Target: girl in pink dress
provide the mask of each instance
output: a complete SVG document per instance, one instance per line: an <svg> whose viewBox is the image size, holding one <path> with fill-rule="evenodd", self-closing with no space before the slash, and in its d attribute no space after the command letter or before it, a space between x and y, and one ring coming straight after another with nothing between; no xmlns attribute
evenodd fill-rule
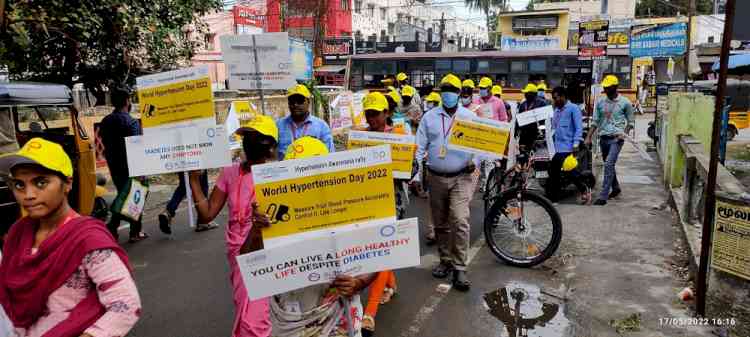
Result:
<svg viewBox="0 0 750 337"><path fill-rule="evenodd" d="M271 335L268 301L264 299L251 301L248 297L236 258L245 242L253 225L253 215L255 211L255 199L254 184L250 167L254 165L276 160L278 136L278 130L273 120L266 116L255 116L248 126L237 131L243 138L242 145L246 160L223 169L209 197L205 196L200 187L200 172L191 172L190 184L200 222L205 223L212 221L228 202L230 215L225 237L230 270L230 280L232 285L235 308L235 318L232 337L267 337Z"/></svg>
<svg viewBox="0 0 750 337"><path fill-rule="evenodd" d="M4 242L4 255L0 264L0 304L13 326L13 334L17 337L105 337L125 336L139 319L141 307L140 299L129 266L127 256L100 220L80 215L71 208L68 202L68 195L72 187L73 168L70 160L60 145L38 138L30 139L17 153L0 157L0 174L10 174L8 182L18 203L28 214L12 226Z"/></svg>

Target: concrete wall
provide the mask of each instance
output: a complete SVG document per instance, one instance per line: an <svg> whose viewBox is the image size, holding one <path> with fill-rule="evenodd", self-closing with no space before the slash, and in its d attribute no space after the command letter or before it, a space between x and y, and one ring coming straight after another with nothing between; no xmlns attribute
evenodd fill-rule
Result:
<svg viewBox="0 0 750 337"><path fill-rule="evenodd" d="M668 128L666 132L665 155L662 155L665 181L669 186L676 187L682 186L685 163L685 157L679 145L678 135L690 134L704 145L704 150L708 152L710 146L714 107L714 97L696 93L669 93L669 115L665 116L668 120Z"/></svg>

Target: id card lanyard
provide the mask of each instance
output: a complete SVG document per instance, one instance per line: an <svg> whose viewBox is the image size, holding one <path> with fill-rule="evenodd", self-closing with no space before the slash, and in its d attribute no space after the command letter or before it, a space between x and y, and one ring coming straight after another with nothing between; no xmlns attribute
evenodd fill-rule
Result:
<svg viewBox="0 0 750 337"><path fill-rule="evenodd" d="M293 142L300 138L304 137L310 124L309 123L305 123L304 127L302 128L302 132L300 136L298 138L297 134L297 130L298 130L294 122L292 120L290 124L290 129L292 132L292 138Z"/></svg>
<svg viewBox="0 0 750 337"><path fill-rule="evenodd" d="M445 115L441 115L442 128L443 136L444 136L442 144L440 148L439 156L440 160L446 158L447 154L447 144L448 136L455 120L455 113L451 119L450 118L450 123L446 131L445 119Z"/></svg>

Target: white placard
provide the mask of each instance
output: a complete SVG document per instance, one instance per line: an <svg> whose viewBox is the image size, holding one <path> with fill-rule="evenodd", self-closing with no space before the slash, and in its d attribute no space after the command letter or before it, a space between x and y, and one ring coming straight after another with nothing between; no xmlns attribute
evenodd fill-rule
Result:
<svg viewBox="0 0 750 337"><path fill-rule="evenodd" d="M418 266L420 262L418 219L413 218L395 222L365 226L348 226L335 232L329 232L315 237L238 256L237 260L249 297L254 300L318 284L331 282L340 274L354 276L381 271Z"/></svg>
<svg viewBox="0 0 750 337"><path fill-rule="evenodd" d="M229 79L229 88L234 89L248 90L267 89L287 89L296 83L292 71L292 65L289 52L289 40L287 32L278 32L250 35L225 35L220 38L224 61L226 65ZM253 50L257 50L258 70L256 72L255 56Z"/></svg>
<svg viewBox="0 0 750 337"><path fill-rule="evenodd" d="M553 116L553 107L550 105L548 105L543 107L530 110L517 114L517 120L519 126L524 126L532 123L537 122L543 121Z"/></svg>
<svg viewBox="0 0 750 337"><path fill-rule="evenodd" d="M224 126L200 126L189 128L177 128L143 136L132 136L126 138L126 149L130 177L142 176L223 167L231 165L231 157L229 149L228 139Z"/></svg>
<svg viewBox="0 0 750 337"><path fill-rule="evenodd" d="M2 306L0 306L0 337L10 337L15 335L13 325L12 323L6 314Z"/></svg>

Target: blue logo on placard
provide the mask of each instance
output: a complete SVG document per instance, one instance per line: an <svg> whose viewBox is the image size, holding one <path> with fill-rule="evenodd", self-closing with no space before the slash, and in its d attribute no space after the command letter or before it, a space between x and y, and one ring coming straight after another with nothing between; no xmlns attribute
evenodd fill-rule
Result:
<svg viewBox="0 0 750 337"><path fill-rule="evenodd" d="M173 168L173 164L171 162L167 162L166 164L165 162L165 168L168 170L172 170Z"/></svg>
<svg viewBox="0 0 750 337"><path fill-rule="evenodd" d="M141 191L139 190L135 192L133 198L134 203L136 203L136 204L140 203L141 195Z"/></svg>
<svg viewBox="0 0 750 337"><path fill-rule="evenodd" d="M308 280L312 282L316 282L320 280L321 276L319 273L313 272L308 276Z"/></svg>
<svg viewBox="0 0 750 337"><path fill-rule="evenodd" d="M391 225L387 225L383 227L382 227L380 231L381 236L385 237L389 237L395 234L396 230L395 226Z"/></svg>
<svg viewBox="0 0 750 337"><path fill-rule="evenodd" d="M209 138L213 138L216 134L216 130L214 128L211 128L207 129L207 135Z"/></svg>

